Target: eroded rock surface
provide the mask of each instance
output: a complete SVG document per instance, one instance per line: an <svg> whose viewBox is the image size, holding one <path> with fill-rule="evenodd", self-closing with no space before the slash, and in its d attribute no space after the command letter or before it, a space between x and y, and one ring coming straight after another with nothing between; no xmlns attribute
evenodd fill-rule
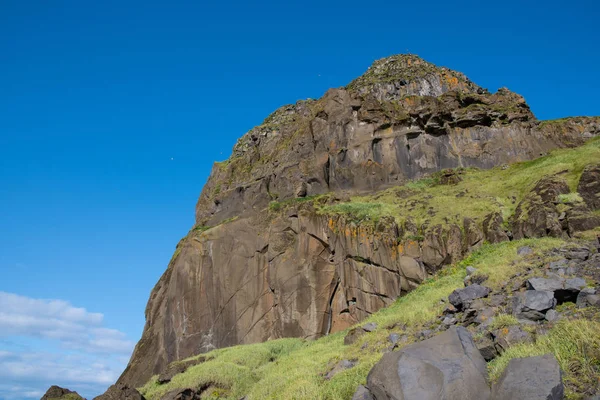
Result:
<svg viewBox="0 0 600 400"><path fill-rule="evenodd" d="M536 120L522 97L503 88L492 95L459 73L426 62L415 56L407 55L378 60L364 75L345 88L329 90L322 98L282 107L239 140L229 161L215 164L196 206L196 225L178 245L174 257L153 290L146 308L146 327L129 364L118 382L138 387L154 374L161 373L169 363L220 347L284 337L316 338L351 326L411 290L444 265L457 261L467 252L487 241L510 240L501 215L490 215L482 225L466 217L463 225L431 226L421 238L413 225L397 226L393 220L383 219L373 226L363 226L339 216L318 215L307 206L268 211L269 203L333 192L339 196L382 189L447 168L466 167L487 168L538 157L555 148L575 146L600 133L600 123L594 118L571 119L545 125ZM537 231L537 221L519 228L522 235L547 235L548 224L543 220L545 232Z"/></svg>

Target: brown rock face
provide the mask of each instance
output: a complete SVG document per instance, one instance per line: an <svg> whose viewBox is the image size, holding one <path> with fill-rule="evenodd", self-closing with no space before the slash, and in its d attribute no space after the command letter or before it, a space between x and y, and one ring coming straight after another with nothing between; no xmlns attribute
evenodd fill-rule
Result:
<svg viewBox="0 0 600 400"><path fill-rule="evenodd" d="M215 164L196 206L196 225L179 244L171 263L153 290L146 309L146 327L129 364L119 381L137 388L154 374L162 372L170 362L220 347L284 337L316 338L349 327L412 289L442 266L455 261L487 238L504 239L501 219L491 216L485 228L466 218L463 226L433 226L421 239L409 240L405 232L418 234L416 226L398 227L394 221L383 218L372 226L361 226L340 216L319 215L308 205L269 211L269 202L312 196L328 192L363 192L377 190L447 168L474 166L484 168L534 158L555 148L581 144L585 138L600 132L596 119L584 119L556 124L539 124L521 96L504 89L490 95L459 73L435 66L413 56L396 56L376 62L367 73L344 89L330 89L321 100L300 102L281 108L239 140L229 161Z"/></svg>

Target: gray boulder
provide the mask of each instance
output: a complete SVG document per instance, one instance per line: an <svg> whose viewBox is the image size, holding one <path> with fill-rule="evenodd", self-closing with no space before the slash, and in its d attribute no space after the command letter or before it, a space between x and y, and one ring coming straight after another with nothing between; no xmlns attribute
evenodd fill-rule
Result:
<svg viewBox="0 0 600 400"><path fill-rule="evenodd" d="M495 400L513 400L517 399L538 400L561 400L564 396L564 387L562 381L562 376L559 365L553 355L547 354L542 356L512 359L509 363L498 382L494 385L492 398Z"/></svg>
<svg viewBox="0 0 600 400"><path fill-rule="evenodd" d="M452 292L448 298L450 303L459 310L461 310L468 307L473 300L480 298L487 297L490 292L489 288L482 286L478 284L473 284L462 289L458 289Z"/></svg>
<svg viewBox="0 0 600 400"><path fill-rule="evenodd" d="M556 305L556 300L554 297L554 292L546 291L529 290L518 294L513 298L513 312L518 318L536 321L545 319L545 313Z"/></svg>
<svg viewBox="0 0 600 400"><path fill-rule="evenodd" d="M547 291L553 292L557 290L560 290L564 288L564 281L558 279L536 278L531 278L527 280L527 286L528 290Z"/></svg>
<svg viewBox="0 0 600 400"><path fill-rule="evenodd" d="M376 400L407 400L411 399L428 400L484 400L489 399L490 391L486 381L487 375L486 362L475 346L469 333L464 327L452 327L445 332L427 340L407 346L399 351L386 354L372 369L367 378L367 386Z"/></svg>

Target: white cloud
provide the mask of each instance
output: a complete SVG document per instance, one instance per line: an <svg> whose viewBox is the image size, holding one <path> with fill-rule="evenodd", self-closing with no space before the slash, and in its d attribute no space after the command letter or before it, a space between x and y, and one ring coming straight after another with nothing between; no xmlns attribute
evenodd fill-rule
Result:
<svg viewBox="0 0 600 400"><path fill-rule="evenodd" d="M0 291L0 335L4 337L18 335L57 340L66 348L77 349L82 349L86 351L110 353L130 354L135 344L127 339L124 334L116 330L102 327L103 314L89 312L84 308L78 308L63 300L50 300L36 299Z"/></svg>
<svg viewBox="0 0 600 400"><path fill-rule="evenodd" d="M90 312L83 308L78 308L63 300L36 299L0 291L0 400L40 398L50 385L54 384L76 390L84 396L97 395L101 393L110 385L114 383L124 368L135 344L123 332L103 326L103 314Z"/></svg>

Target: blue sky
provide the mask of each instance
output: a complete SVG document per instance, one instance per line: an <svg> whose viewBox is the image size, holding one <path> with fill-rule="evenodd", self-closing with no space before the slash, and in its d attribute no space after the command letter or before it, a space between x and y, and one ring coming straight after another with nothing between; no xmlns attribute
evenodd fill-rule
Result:
<svg viewBox="0 0 600 400"><path fill-rule="evenodd" d="M99 394L119 375L144 326L144 308L150 291L164 270L178 241L193 225L194 205L214 161L228 158L235 140L279 106L305 98L319 98L328 88L343 86L362 73L375 59L407 51L464 73L479 84L493 91L503 86L524 95L538 118L547 119L575 115L599 115L600 6L594 1L503 2L460 1L396 2L320 1L285 2L121 1L0 1L0 307L0 399L38 398L51 383L65 385L89 397Z"/></svg>

